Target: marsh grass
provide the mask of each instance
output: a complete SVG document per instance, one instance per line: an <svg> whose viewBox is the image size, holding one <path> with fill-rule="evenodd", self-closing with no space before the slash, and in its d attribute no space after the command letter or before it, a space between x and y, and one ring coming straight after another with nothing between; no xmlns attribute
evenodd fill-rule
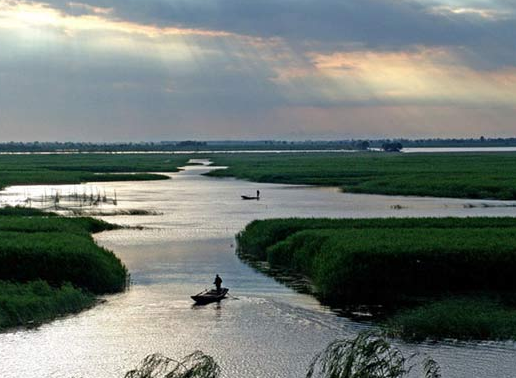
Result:
<svg viewBox="0 0 516 378"><path fill-rule="evenodd" d="M331 219L277 219L251 222L237 237L238 245L237 250L240 255L269 263L273 269L282 268L308 277L315 286L317 295L323 302L344 309L365 305L375 309L379 304L382 311L375 320L383 322L386 316L391 318L385 321L391 335L413 340L450 338L483 340L516 338L516 306L513 293L516 289L516 233L515 220L510 218L408 218L400 219L335 220Z"/></svg>
<svg viewBox="0 0 516 378"><path fill-rule="evenodd" d="M188 355L181 360L176 360L166 357L161 354L153 354L148 356L139 364L137 368L126 373L125 378L217 378L220 374L220 368L213 358L199 351Z"/></svg>
<svg viewBox="0 0 516 378"><path fill-rule="evenodd" d="M371 303L385 303L413 295L429 295L446 292L491 291L508 292L516 289L516 229L498 229L494 228L474 229L450 229L415 228L411 229L394 229L312 230L300 231L267 249L268 259L272 264L284 264L312 278L322 296L328 300L339 298L354 302Z"/></svg>
<svg viewBox="0 0 516 378"><path fill-rule="evenodd" d="M428 338L437 339L451 338L458 339L485 340L497 340L516 339L516 307L506 304L499 300L487 297L464 297L460 298L448 298L401 311L390 318L385 325L390 335L403 338L409 341L421 341Z"/></svg>
<svg viewBox="0 0 516 378"><path fill-rule="evenodd" d="M94 218L82 217L68 218L56 216L16 216L6 215L0 217L0 232L6 231L23 233L48 232L58 232L84 236L89 236L90 234L119 228L120 227Z"/></svg>
<svg viewBox="0 0 516 378"><path fill-rule="evenodd" d="M44 212L38 209L28 207L16 206L6 206L4 207L0 207L0 216L26 216L24 217L33 216L42 216L47 217L56 216L58 215L50 212Z"/></svg>
<svg viewBox="0 0 516 378"><path fill-rule="evenodd" d="M242 232L237 235L237 252L259 260L267 260L267 248L302 230L339 229L421 229L429 228L438 229L449 229L466 228L473 229L496 228L501 229L516 228L516 219L509 217L490 218L484 217L460 218L401 218L353 219L309 218L289 218L262 220L257 220L248 224Z"/></svg>
<svg viewBox="0 0 516 378"><path fill-rule="evenodd" d="M119 227L96 219L82 217L74 218L66 218L32 209L18 208L5 208L0 218L0 329L13 326L37 324L63 314L75 312L92 305L95 300L94 294L114 293L126 289L128 274L126 268L113 253L95 244L91 234L97 232L114 229Z"/></svg>
<svg viewBox="0 0 516 378"><path fill-rule="evenodd" d="M402 299L407 296L448 292L486 291L490 290L509 291L516 289L516 277L513 273L516 268L516 233L515 220L511 218L411 218L405 219L334 220L330 219L278 219L252 222L237 236L238 252L268 262L273 266L282 266L311 278L324 300L350 303L385 303Z"/></svg>
<svg viewBox="0 0 516 378"><path fill-rule="evenodd" d="M39 279L43 279L53 285L59 285L68 282L97 294L118 292L125 288L127 271L119 259L111 252L96 245L91 237L63 232L10 232L0 231L0 238L2 242L0 246L0 280L13 280L19 282L25 282Z"/></svg>
<svg viewBox="0 0 516 378"><path fill-rule="evenodd" d="M445 197L489 199L516 199L516 153L493 153L405 154L379 153L314 153L312 154L219 154L209 156L216 166L228 166L228 169L212 171L207 175L219 177L226 177L230 176L257 182L338 186L346 192Z"/></svg>
<svg viewBox="0 0 516 378"><path fill-rule="evenodd" d="M320 353L315 356L309 367L306 378L401 378L406 377L417 368L422 378L441 378L440 365L429 356L422 356L416 353L406 357L399 348L392 345L383 334L372 331L360 332L355 338L336 340L331 343ZM421 357L424 357L420 364Z"/></svg>
<svg viewBox="0 0 516 378"><path fill-rule="evenodd" d="M65 283L58 287L52 287L44 281L38 280L23 284L0 281L0 329L24 325L29 325L33 326L38 325L43 322L64 314L77 312L95 303L95 297L91 294L82 290L75 288L69 283Z"/></svg>
<svg viewBox="0 0 516 378"><path fill-rule="evenodd" d="M59 184L74 184L97 181L128 181L168 179L168 176L159 174L150 174L146 172L176 172L179 166L185 165L190 157L183 155L149 154L126 154L122 155L108 154L83 154L51 155L0 155L0 188L12 185Z"/></svg>
<svg viewBox="0 0 516 378"><path fill-rule="evenodd" d="M54 285L60 285L67 282L95 293L105 293L116 292L124 289L127 272L120 260L110 251L96 245L90 234L117 228L117 226L91 218L69 218L54 216L49 217L37 216L0 216L0 280L9 280L24 282L42 279Z"/></svg>
<svg viewBox="0 0 516 378"><path fill-rule="evenodd" d="M391 346L387 340L370 333L361 333L354 339L337 340L329 344L325 350L316 356L310 365L306 378L393 378L404 377L411 369L407 360L399 349Z"/></svg>
<svg viewBox="0 0 516 378"><path fill-rule="evenodd" d="M307 378L404 378L415 369L420 369L422 378L441 378L440 368L436 361L428 357L423 358L422 363L415 357L423 357L416 354L405 357L399 348L392 346L383 334L372 332L363 332L352 338L337 340L331 343L320 353L314 357L305 376ZM197 350L182 360L176 360L166 357L161 354L153 354L148 356L139 364L137 368L126 373L125 378L216 378L220 376L221 370L213 358Z"/></svg>

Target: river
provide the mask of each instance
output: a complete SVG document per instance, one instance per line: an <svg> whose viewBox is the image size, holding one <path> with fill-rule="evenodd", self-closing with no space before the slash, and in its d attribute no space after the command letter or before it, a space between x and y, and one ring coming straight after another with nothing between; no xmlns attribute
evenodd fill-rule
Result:
<svg viewBox="0 0 516 378"><path fill-rule="evenodd" d="M144 226L142 230L126 229L100 233L94 237L98 243L114 251L130 269L133 282L131 289L123 294L105 296L106 302L77 315L62 318L33 330L16 330L0 334L0 378L66 377L101 378L121 377L147 355L156 352L178 358L199 349L213 356L221 365L224 378L261 377L303 377L311 358L335 338L350 336L369 326L339 316L310 296L301 294L252 269L234 255L234 235L253 219L293 216L360 217L441 216L516 216L514 204L508 202L350 194L331 188L252 183L238 180L212 178L200 175L211 168L200 165L193 165L163 181L92 183L82 186L21 186L8 188L0 194L4 202L15 203L28 195L33 196L58 188L62 193L92 189L117 193L118 208L154 210L162 214L141 216L116 215L102 218L110 222L134 226ZM441 364L444 377L514 377L516 373L516 344L512 342L409 344L397 343L408 354L417 351L429 354ZM189 297L210 285L216 272L221 275L232 296L218 304L195 308ZM254 194L257 189L262 193L261 201L241 201L240 194ZM115 206L106 205L108 212Z"/></svg>

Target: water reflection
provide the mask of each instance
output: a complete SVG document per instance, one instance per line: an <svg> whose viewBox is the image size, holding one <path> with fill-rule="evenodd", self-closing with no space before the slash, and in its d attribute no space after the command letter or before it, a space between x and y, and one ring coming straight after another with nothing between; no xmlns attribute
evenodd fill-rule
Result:
<svg viewBox="0 0 516 378"><path fill-rule="evenodd" d="M134 284L129 292L107 297L107 302L76 316L63 318L34 330L0 333L0 377L118 377L150 353L159 352L172 357L180 357L199 349L215 357L221 364L225 377L301 377L313 355L335 338L353 335L368 325L337 316L310 296L297 293L240 261L234 254L234 235L253 219L292 216L358 217L516 215L516 209L501 201L484 201L344 194L333 188L317 188L251 183L237 180L209 178L199 175L211 168L191 165L186 171L175 174L168 181L104 183L89 184L109 193L117 192L118 207L124 209L157 210L159 215L119 215L102 218L120 224L145 227L141 230L123 229L95 235L99 243L115 251L130 269ZM443 374L447 377L512 377L516 367L516 346L512 343L442 343L433 345L400 345L409 353L416 351L427 352L443 365ZM235 298L201 307L193 307L190 296L210 285L215 273L219 273ZM14 201L28 193L32 195L53 189L66 190L67 186L10 187L1 194L4 201ZM261 191L261 201L241 201L240 194ZM499 207L481 207L482 202Z"/></svg>

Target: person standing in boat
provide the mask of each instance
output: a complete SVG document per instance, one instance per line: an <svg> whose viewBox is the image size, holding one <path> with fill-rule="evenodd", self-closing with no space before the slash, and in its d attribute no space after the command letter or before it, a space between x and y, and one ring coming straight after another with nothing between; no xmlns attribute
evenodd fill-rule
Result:
<svg viewBox="0 0 516 378"><path fill-rule="evenodd" d="M220 292L221 290L221 285L223 281L222 280L218 274L217 273L214 281L214 283L216 287L217 292Z"/></svg>
<svg viewBox="0 0 516 378"><path fill-rule="evenodd" d="M260 190L257 190L256 194L258 195L256 196L259 201L260 197Z"/></svg>

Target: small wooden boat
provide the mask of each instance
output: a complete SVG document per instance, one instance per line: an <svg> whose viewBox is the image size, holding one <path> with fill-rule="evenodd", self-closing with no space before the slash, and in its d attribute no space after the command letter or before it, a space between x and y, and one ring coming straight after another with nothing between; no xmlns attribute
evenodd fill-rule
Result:
<svg viewBox="0 0 516 378"><path fill-rule="evenodd" d="M229 290L228 288L222 288L220 289L222 290L218 291L216 289L208 290L202 292L196 295L190 297L196 302L196 304L202 305L214 302L218 302L225 298Z"/></svg>
<svg viewBox="0 0 516 378"><path fill-rule="evenodd" d="M242 200L259 200L260 198L261 197L255 196L251 196L241 195Z"/></svg>

